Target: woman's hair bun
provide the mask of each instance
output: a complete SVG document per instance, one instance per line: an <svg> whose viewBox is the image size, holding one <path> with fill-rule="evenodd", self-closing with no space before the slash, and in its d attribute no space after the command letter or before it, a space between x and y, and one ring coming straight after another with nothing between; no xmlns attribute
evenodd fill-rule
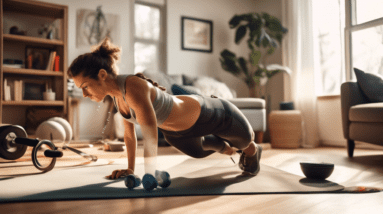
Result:
<svg viewBox="0 0 383 214"><path fill-rule="evenodd" d="M120 60L121 50L118 46L112 44L109 38L107 36L99 45L92 47L92 49L91 53L94 54L98 55L104 58L111 59L115 61L119 61Z"/></svg>

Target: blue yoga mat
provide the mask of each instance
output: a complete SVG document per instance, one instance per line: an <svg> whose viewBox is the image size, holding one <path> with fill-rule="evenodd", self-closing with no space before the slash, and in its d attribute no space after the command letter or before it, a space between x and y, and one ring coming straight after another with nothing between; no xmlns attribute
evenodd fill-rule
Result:
<svg viewBox="0 0 383 214"><path fill-rule="evenodd" d="M253 177L243 176L238 166L229 159L193 159L186 156L160 156L158 160L160 170L166 170L170 175L173 183L167 188L163 189L159 187L150 192L143 189L142 185L132 190L127 189L123 179L109 180L104 177L116 169L123 169L127 167L127 159L117 159L112 163L108 160L101 159L96 162L85 166L56 168L49 172L30 175L10 177L0 177L0 202L43 201L59 200L104 199L151 197L180 196L211 195L271 194L324 193L340 193L346 190L342 185L328 181L315 181L309 180L304 177L293 174L265 165L261 164L261 170L258 175ZM138 158L136 168L136 174L142 178L144 174L143 159Z"/></svg>

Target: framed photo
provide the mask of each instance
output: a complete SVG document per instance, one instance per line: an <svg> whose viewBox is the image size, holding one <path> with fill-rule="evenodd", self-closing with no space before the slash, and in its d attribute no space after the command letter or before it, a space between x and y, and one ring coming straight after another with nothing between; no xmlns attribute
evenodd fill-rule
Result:
<svg viewBox="0 0 383 214"><path fill-rule="evenodd" d="M24 79L23 81L23 85L22 96L23 100L43 100L43 91L44 93L47 89L49 84L47 80L38 80Z"/></svg>
<svg viewBox="0 0 383 214"><path fill-rule="evenodd" d="M212 21L199 19L188 17L181 17L181 42L182 50L186 50L206 52L212 52L213 47L212 43L213 25Z"/></svg>
<svg viewBox="0 0 383 214"><path fill-rule="evenodd" d="M48 64L50 53L51 50L46 48L37 47L33 47L27 46L25 52L25 68L29 69L33 69L46 70Z"/></svg>

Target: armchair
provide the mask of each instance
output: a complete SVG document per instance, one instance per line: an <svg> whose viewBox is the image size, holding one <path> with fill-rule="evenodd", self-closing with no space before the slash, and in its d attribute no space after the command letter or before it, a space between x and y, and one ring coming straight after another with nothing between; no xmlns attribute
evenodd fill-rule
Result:
<svg viewBox="0 0 383 214"><path fill-rule="evenodd" d="M371 102L363 93L357 82L346 82L341 85L341 100L342 120L343 134L347 142L348 157L353 157L355 145L355 141L360 141L377 145L383 145L383 102Z"/></svg>

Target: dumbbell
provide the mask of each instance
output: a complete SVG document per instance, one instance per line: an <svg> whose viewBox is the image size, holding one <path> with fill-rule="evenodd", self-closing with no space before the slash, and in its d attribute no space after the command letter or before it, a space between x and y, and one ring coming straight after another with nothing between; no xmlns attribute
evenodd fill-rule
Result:
<svg viewBox="0 0 383 214"><path fill-rule="evenodd" d="M150 191L159 186L163 188L167 188L171 183L171 181L169 173L165 171L160 171L156 170L155 172L155 176L152 176L154 175L148 173L143 176L142 183L145 190Z"/></svg>
<svg viewBox="0 0 383 214"><path fill-rule="evenodd" d="M131 174L126 177L125 178L125 184L128 189L131 190L136 187L140 186L141 184L142 183L140 178L136 175Z"/></svg>

